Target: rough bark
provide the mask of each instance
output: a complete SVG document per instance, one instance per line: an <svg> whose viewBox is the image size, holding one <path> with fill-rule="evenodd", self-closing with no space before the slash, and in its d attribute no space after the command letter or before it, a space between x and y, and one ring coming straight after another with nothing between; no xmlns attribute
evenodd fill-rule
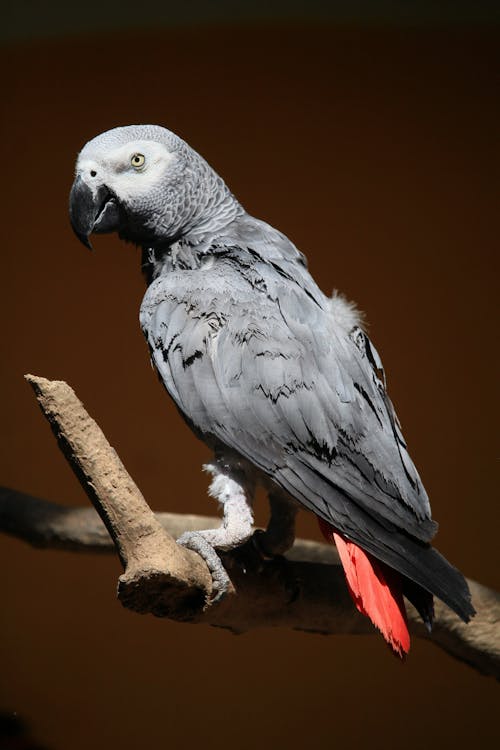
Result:
<svg viewBox="0 0 500 750"><path fill-rule="evenodd" d="M172 616L187 617L201 608L211 590L211 580L209 572L201 558L193 552L179 546L168 532L162 527L123 465L116 452L109 444L100 428L88 414L70 387L64 381L51 381L27 374L26 379L32 385L42 412L46 416L62 450L106 527L117 549L124 571L119 580L119 596L124 605L147 612L147 602L140 603L142 593L147 593L140 583L146 577L151 600L163 598L155 595L155 591L168 590L168 603L157 602L151 611L159 608Z"/></svg>
<svg viewBox="0 0 500 750"><path fill-rule="evenodd" d="M138 612L209 624L239 632L258 627L284 626L311 632L362 634L375 632L370 623L357 612L347 592L342 571L333 549L326 545L298 540L286 558L262 562L251 543L223 557L236 591L216 606L210 606L210 574L200 557L176 544L173 538L188 529L213 527L218 519L202 516L182 516L168 513L154 514L99 428L66 383L27 376L62 449L103 521L90 509L62 507L12 490L0 489L0 530L25 540L38 547L94 551L117 550L125 570L119 580L118 595L123 605ZM485 674L500 678L500 595L473 581L469 581L477 615L467 626L441 602L436 601L436 621L432 636L427 633L414 609L408 604L410 628L414 635L431 639L436 645Z"/></svg>

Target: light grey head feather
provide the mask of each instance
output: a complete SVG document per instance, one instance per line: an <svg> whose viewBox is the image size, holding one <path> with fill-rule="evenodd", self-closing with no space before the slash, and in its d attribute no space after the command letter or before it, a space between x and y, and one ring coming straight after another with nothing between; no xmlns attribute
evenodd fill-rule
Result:
<svg viewBox="0 0 500 750"><path fill-rule="evenodd" d="M91 186L99 182L101 174L106 178L108 186L124 209L124 219L119 235L141 245L168 244L181 237L191 236L195 238L226 224L232 218L242 212L241 206L231 193L223 180L200 155L178 136L165 128L154 125L131 125L112 129L95 137L84 146L79 155L77 163L77 174ZM128 144L132 144L131 149L142 143L160 144L171 157L165 167L144 190L129 161L132 152L128 154L126 148ZM130 178L137 177L137 190L130 190ZM124 157L117 160L110 158L117 153ZM149 168L146 157L145 170Z"/></svg>

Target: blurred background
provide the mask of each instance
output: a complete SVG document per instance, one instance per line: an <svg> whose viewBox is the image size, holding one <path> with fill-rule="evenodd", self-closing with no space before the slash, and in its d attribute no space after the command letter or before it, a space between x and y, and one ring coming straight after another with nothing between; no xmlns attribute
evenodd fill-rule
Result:
<svg viewBox="0 0 500 750"><path fill-rule="evenodd" d="M384 359L390 392L441 527L436 546L468 576L498 589L498 449L497 234L493 227L498 147L498 3L476 2L221 2L90 2L70 8L61 3L19 2L8 4L2 27L2 167L2 420L0 483L67 505L83 505L87 500L61 455L22 375L27 372L68 381L100 424L153 508L181 512L215 513L200 466L209 453L190 433L157 382L137 320L144 288L138 251L111 236L95 237L95 253L86 251L71 233L66 207L77 152L90 137L116 125L157 122L179 133L219 171L248 211L283 230L308 256L312 272L325 292L337 287L367 312L370 334ZM498 738L498 686L427 643L415 641L405 666L392 657L380 637L329 637L268 629L235 637L223 631L137 616L121 608L114 595L120 563L113 557L32 550L20 541L0 538L2 605L0 616L0 748L22 747L5 737L20 716L34 741L21 746L63 750L158 747L320 748L487 747ZM319 539L314 520L301 514L300 534ZM259 499L258 520L265 523L267 506Z"/></svg>

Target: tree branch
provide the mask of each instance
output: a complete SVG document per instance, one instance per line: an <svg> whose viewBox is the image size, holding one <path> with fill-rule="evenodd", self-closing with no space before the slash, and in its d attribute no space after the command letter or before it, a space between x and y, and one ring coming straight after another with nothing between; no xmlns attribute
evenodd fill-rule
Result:
<svg viewBox="0 0 500 750"><path fill-rule="evenodd" d="M96 423L88 414L70 387L64 381L52 381L27 374L26 378L33 388L42 412L48 420L60 447L106 527L117 549L124 571L119 580L119 599L126 605L141 611L148 611L147 600L154 601L156 591L168 591L168 601L154 603L151 611L180 618L188 618L201 609L211 590L211 576L203 560L195 553L179 546L172 537L159 523L119 458Z"/></svg>
<svg viewBox="0 0 500 750"><path fill-rule="evenodd" d="M0 486L0 530L24 541L37 548L45 548L79 552L104 553L116 553L116 548L103 522L92 508L70 507L50 502L16 490ZM221 521L221 517L201 515L158 512L154 514L162 527L172 536L176 538L186 531L217 528ZM339 564L339 558L334 546L297 538L292 550L285 556L289 559L328 564Z"/></svg>
<svg viewBox="0 0 500 750"><path fill-rule="evenodd" d="M374 632L369 622L357 612L348 594L341 567L332 547L298 539L286 559L261 561L250 544L223 556L236 591L217 606L208 606L211 584L209 572L200 557L176 544L173 537L188 529L213 527L218 520L204 516L182 516L166 513L154 515L102 432L66 383L27 376L62 449L102 519L102 523L91 509L66 508L10 490L0 490L0 529L38 546L78 550L106 551L113 549L106 528L125 568L119 580L118 595L123 605L138 612L209 624L240 632L262 626L285 626L313 632L362 634ZM408 604L410 628L414 635L428 638L452 655L486 674L500 678L500 595L473 581L469 581L477 616L467 626L441 602L436 601L436 623L432 636L428 635L412 606Z"/></svg>

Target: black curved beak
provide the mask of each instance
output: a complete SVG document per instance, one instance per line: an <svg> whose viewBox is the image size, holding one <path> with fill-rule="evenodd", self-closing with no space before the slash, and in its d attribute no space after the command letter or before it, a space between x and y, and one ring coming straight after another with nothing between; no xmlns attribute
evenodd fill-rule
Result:
<svg viewBox="0 0 500 750"><path fill-rule="evenodd" d="M119 208L116 199L106 186L100 185L94 193L79 174L75 180L71 189L69 203L69 210L71 225L78 239L88 248L93 249L88 236L94 232L102 233L115 231L119 224Z"/></svg>

